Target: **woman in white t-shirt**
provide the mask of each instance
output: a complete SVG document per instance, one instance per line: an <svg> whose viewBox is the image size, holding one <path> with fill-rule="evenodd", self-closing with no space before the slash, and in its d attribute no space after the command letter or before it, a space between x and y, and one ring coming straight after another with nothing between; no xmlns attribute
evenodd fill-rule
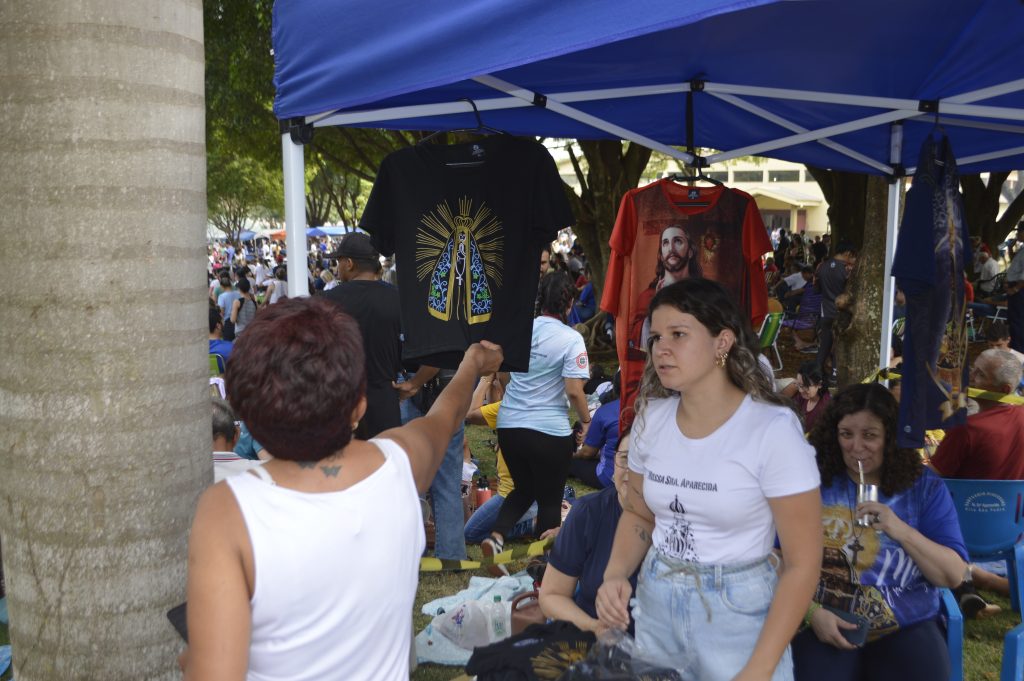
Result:
<svg viewBox="0 0 1024 681"><path fill-rule="evenodd" d="M542 278L539 287L540 315L533 322L529 372L513 372L498 414L497 427L498 440L515 487L504 500L491 534L481 545L483 555L490 556L502 552L504 538L535 500L538 506L536 529L538 534L559 526L561 518L561 501L575 446L568 411L570 402L580 417L584 437L591 421L583 386L589 378L589 364L585 343L580 333L567 325L566 321L577 294L574 281L564 272L551 272Z"/></svg>
<svg viewBox="0 0 1024 681"><path fill-rule="evenodd" d="M798 417L777 398L758 362L758 341L746 317L723 286L705 279L687 279L661 289L651 302L648 358L638 400L629 459L629 489L603 584L597 595L597 612L602 622L619 629L628 626L631 589L627 578L640 566L634 613L637 643L647 655L705 681L789 681L794 675L788 646L809 603L819 573L822 555L819 480L813 449L805 441ZM779 577L771 554L776 533L787 558L785 571Z"/></svg>

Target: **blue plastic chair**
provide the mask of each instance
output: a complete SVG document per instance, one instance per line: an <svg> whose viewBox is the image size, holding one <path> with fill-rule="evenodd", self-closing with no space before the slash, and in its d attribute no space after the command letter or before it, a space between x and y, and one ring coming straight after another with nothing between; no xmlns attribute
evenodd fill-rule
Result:
<svg viewBox="0 0 1024 681"><path fill-rule="evenodd" d="M1024 592L1024 481L976 480L945 479L946 484L951 492L967 548L972 561L983 562L1000 560L1006 562L1011 604L1016 612L1021 613L1022 599ZM1021 681L1024 677L1024 622L1007 633L1005 637L1000 681Z"/></svg>
<svg viewBox="0 0 1024 681"><path fill-rule="evenodd" d="M1024 480L968 480L946 479L945 483L951 492L968 553L973 562L1006 561L1011 604L1015 612L1021 613L1021 599L1024 592Z"/></svg>
<svg viewBox="0 0 1024 681"><path fill-rule="evenodd" d="M940 610L945 618L946 626L946 639L951 668L950 681L963 681L963 618L956 598L949 589L943 587L940 591Z"/></svg>

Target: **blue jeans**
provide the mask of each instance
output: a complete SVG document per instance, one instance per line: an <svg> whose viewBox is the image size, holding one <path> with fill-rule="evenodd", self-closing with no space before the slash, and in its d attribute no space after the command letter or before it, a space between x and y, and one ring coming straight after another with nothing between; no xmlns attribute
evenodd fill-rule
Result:
<svg viewBox="0 0 1024 681"><path fill-rule="evenodd" d="M632 612L636 625L636 642L644 655L659 663L678 669L685 680L730 681L746 664L753 650L773 598L777 575L768 558L737 565L706 565L673 561L651 548L639 571L635 605ZM788 647L771 678L775 681L793 681L792 654Z"/></svg>
<svg viewBox="0 0 1024 681"><path fill-rule="evenodd" d="M504 501L504 497L495 494L475 511L465 525L464 532L465 543L477 544L489 537ZM534 520L537 514L537 504L534 502L505 537L506 540L525 536L532 534L534 529Z"/></svg>
<svg viewBox="0 0 1024 681"><path fill-rule="evenodd" d="M463 535L464 514L461 489L463 458L464 426L460 425L450 441L441 464L429 489L431 498L432 512L436 529L434 553L436 557L441 559L462 560L467 558L465 542ZM409 399L400 402L401 415L403 424L423 415Z"/></svg>

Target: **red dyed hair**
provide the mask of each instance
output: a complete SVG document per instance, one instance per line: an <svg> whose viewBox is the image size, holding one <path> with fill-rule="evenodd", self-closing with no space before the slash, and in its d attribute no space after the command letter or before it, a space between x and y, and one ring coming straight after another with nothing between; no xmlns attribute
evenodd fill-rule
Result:
<svg viewBox="0 0 1024 681"><path fill-rule="evenodd" d="M276 458L298 461L318 461L338 451L350 442L353 434L352 413L365 392L366 383L364 351L358 324L336 305L319 298L288 298L262 309L235 342L225 376L230 403L237 416L245 422L254 438Z"/></svg>

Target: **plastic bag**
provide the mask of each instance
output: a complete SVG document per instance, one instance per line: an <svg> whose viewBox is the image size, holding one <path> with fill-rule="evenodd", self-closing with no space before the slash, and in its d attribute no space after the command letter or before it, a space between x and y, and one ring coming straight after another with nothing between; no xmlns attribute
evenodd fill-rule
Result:
<svg viewBox="0 0 1024 681"><path fill-rule="evenodd" d="M597 640L584 660L574 664L559 677L559 681L686 681L686 677L678 670L660 665L644 658L639 651L633 638L628 634L619 630L608 630L598 636Z"/></svg>
<svg viewBox="0 0 1024 681"><path fill-rule="evenodd" d="M510 603L499 601L490 602L471 600L460 605L451 611L437 615L432 622L432 626L454 643L465 650L470 650L502 640L511 635L511 620Z"/></svg>

